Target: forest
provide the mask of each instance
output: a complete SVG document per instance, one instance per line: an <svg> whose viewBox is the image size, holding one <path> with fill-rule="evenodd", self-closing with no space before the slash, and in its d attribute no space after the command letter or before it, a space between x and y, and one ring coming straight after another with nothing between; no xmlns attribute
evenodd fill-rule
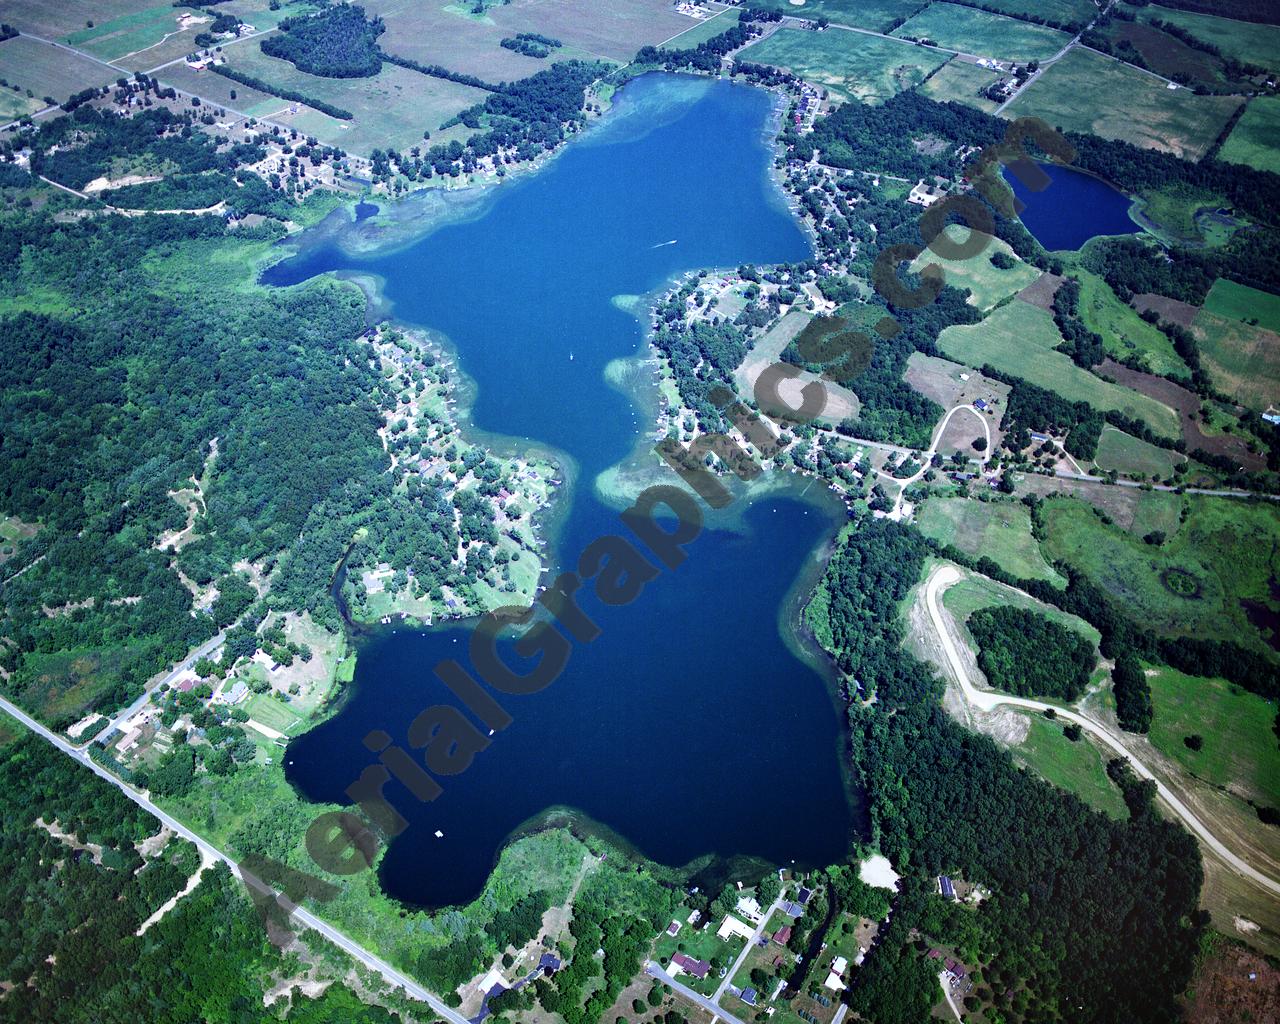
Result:
<svg viewBox="0 0 1280 1024"><path fill-rule="evenodd" d="M284 18L279 24L280 33L267 36L260 44L263 53L291 62L300 70L317 76L335 78L371 77L381 70L382 57L377 42L378 37L386 30L381 18L366 19L363 7L347 3L340 3L333 6L323 7L315 13Z"/></svg>
<svg viewBox="0 0 1280 1024"><path fill-rule="evenodd" d="M875 703L854 702L849 709L855 770L868 795L875 838L899 871L907 873L908 898L916 879L946 871L990 886L993 894L972 914L983 958L977 995L994 1003L1008 1021L1164 1022L1176 1018L1175 1000L1189 977L1204 917L1196 908L1202 876L1198 850L1188 833L1154 813L1148 792L1133 786L1129 821L1114 821L1014 765L1009 755L988 738L955 724L940 707L941 684L929 668L905 651L897 604L918 581L931 546L916 532L887 520L863 519L848 535L831 560L818 596L807 612L820 641L832 651L842 671L865 685L875 679ZM919 969L924 955L908 944L911 930L928 908L900 899L891 927L848 995L852 1005L871 1020L915 1020L901 1008L932 1004L936 975Z"/></svg>
<svg viewBox="0 0 1280 1024"><path fill-rule="evenodd" d="M1073 702L1085 691L1097 662L1092 646L1075 632L1037 612L1009 606L978 609L965 623L978 645L978 664L991 686L1018 696L1051 698Z"/></svg>

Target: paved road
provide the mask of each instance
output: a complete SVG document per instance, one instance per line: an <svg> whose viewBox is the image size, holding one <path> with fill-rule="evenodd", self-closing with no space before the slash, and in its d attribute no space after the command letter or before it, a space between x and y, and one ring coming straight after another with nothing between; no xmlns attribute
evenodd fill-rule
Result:
<svg viewBox="0 0 1280 1024"><path fill-rule="evenodd" d="M954 565L941 565L928 578L925 589L926 605L933 629L937 634L952 674L969 704L983 710L991 710L1002 705L1040 712L1052 708L1058 717L1079 725L1117 754L1127 759L1138 778L1154 781L1160 798L1199 840L1235 871L1280 896L1280 882L1256 869L1234 853L1196 817L1190 809L1136 757L1127 749L1122 740L1101 723L1080 713L1043 702L979 689L973 685L945 622L939 603L940 593L964 577Z"/></svg>
<svg viewBox="0 0 1280 1024"><path fill-rule="evenodd" d="M760 920L744 948L728 971L717 988L712 1001L718 1006L719 1002L749 953L756 945L773 913L777 911L783 901L781 892L767 910L762 911Z"/></svg>
<svg viewBox="0 0 1280 1024"><path fill-rule="evenodd" d="M78 748L46 728L8 700L0 697L0 708L68 756L94 772L173 831L194 844L204 855L226 863L237 876L245 880L238 863L153 803L147 795L128 785L91 759L85 750ZM377 972L391 985L403 989L410 997L426 1002L436 1014L451 1024L469 1024L468 1020L412 979L364 948L331 925L303 907L296 907L291 916L304 926L315 930L371 970Z"/></svg>
<svg viewBox="0 0 1280 1024"><path fill-rule="evenodd" d="M142 709L148 702L155 691L167 685L202 658L207 656L225 641L225 633L220 632L204 644L192 651L186 658L144 691L133 703L121 711L101 730L93 737L91 742L106 742L106 738L114 731L120 728L120 724Z"/></svg>
<svg viewBox="0 0 1280 1024"><path fill-rule="evenodd" d="M1179 490L1183 493L1222 497L1247 498L1257 498L1275 501L1280 499L1280 495L1237 489L1211 489L1152 484L1134 480L1120 479L1113 481L1100 476L1083 473L1074 473L1067 471L1059 471L1054 475L1061 478L1101 483L1116 486L1135 488L1150 487L1155 490L1173 492Z"/></svg>
<svg viewBox="0 0 1280 1024"><path fill-rule="evenodd" d="M690 1000L702 1007L712 1014L713 1018L717 1017L732 1024L744 1024L741 1020L721 1008L708 997L701 994L685 985L669 974L657 964L651 961L645 961L645 973L670 986ZM731 971L727 977L733 976Z"/></svg>

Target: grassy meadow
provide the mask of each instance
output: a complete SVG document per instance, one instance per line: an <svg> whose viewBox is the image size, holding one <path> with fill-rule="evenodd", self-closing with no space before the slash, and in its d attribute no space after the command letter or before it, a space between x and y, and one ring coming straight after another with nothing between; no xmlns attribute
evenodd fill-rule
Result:
<svg viewBox="0 0 1280 1024"><path fill-rule="evenodd" d="M1221 278L1216 281L1206 298L1202 308L1210 313L1224 317L1254 324L1266 330L1280 333L1280 296Z"/></svg>
<svg viewBox="0 0 1280 1024"><path fill-rule="evenodd" d="M1199 344L1202 362L1216 386L1233 400L1254 409L1265 410L1267 406L1280 402L1280 334L1202 308L1194 320L1193 331ZM1268 304L1261 304L1264 314Z"/></svg>
<svg viewBox="0 0 1280 1024"><path fill-rule="evenodd" d="M1280 173L1280 97L1253 97L1240 120L1236 124L1219 153L1219 158L1225 161L1248 165L1261 170Z"/></svg>
<svg viewBox="0 0 1280 1024"><path fill-rule="evenodd" d="M1054 348L1062 340L1051 314L1026 302L1015 300L996 309L979 324L949 326L939 336L939 349L947 356L977 369L987 362L999 369L1054 391L1071 401L1085 401L1103 411L1117 410L1145 422L1156 432L1171 437L1179 437L1180 429L1177 414L1167 406L1131 389L1105 381L1075 364L1069 357Z"/></svg>
<svg viewBox="0 0 1280 1024"><path fill-rule="evenodd" d="M1280 67L1280 26L1233 20L1228 18L1194 13L1161 6L1151 5L1142 10L1139 16L1144 21L1157 19L1176 25L1202 40L1216 46L1225 56L1274 69Z"/></svg>
<svg viewBox="0 0 1280 1024"><path fill-rule="evenodd" d="M796 7L788 0L754 0L752 5L760 8L779 11L787 15L815 19L821 17L827 17L832 23L883 32L887 31L896 23L906 19L924 8L930 0L860 0L853 2L846 0L806 0L802 6Z"/></svg>
<svg viewBox="0 0 1280 1024"><path fill-rule="evenodd" d="M1171 477L1175 465L1185 461L1185 457L1177 453L1148 443L1123 432L1108 424L1104 427L1100 437L1095 463L1103 471L1114 471L1123 476L1138 479L1157 478L1162 481Z"/></svg>
<svg viewBox="0 0 1280 1024"><path fill-rule="evenodd" d="M0 77L22 92L13 94L19 101L26 99L36 101L27 105L30 110L45 107L45 97L59 103L85 88L103 86L114 81L122 75L87 58L22 35L0 43ZM27 90L33 96L24 97Z"/></svg>
<svg viewBox="0 0 1280 1024"><path fill-rule="evenodd" d="M1007 117L1038 116L1054 127L1094 134L1172 153L1189 160L1197 160L1206 152L1241 101L1228 96L1197 96L1185 88L1169 90L1161 79L1091 50L1076 48L1043 72L1005 111Z"/></svg>
<svg viewBox="0 0 1280 1024"><path fill-rule="evenodd" d="M1120 361L1137 354L1151 373L1185 379L1189 378L1189 371L1166 334L1142 319L1132 307L1122 302L1102 278L1086 270L1080 269L1074 271L1081 281L1080 314L1086 326L1102 336L1106 352Z"/></svg>
<svg viewBox="0 0 1280 1024"><path fill-rule="evenodd" d="M1002 300L1020 291L1039 278L1041 271L1017 258L1009 245L1002 240L988 237L987 243L977 255L961 260L947 259L926 248L911 265L910 269L918 273L931 264L941 266L945 274L946 284L956 288L966 288L971 292L969 303L984 311L989 310ZM957 225L949 225L944 231L949 240L963 243L968 234L967 229ZM1015 265L1008 269L999 269L992 264L991 257L997 252L1001 252L1015 260Z"/></svg>
<svg viewBox="0 0 1280 1024"><path fill-rule="evenodd" d="M901 38L926 39L942 47L965 53L1018 62L1047 59L1062 49L1071 40L1068 34L1055 29L957 4L935 2L891 33Z"/></svg>
<svg viewBox="0 0 1280 1024"><path fill-rule="evenodd" d="M805 30L784 28L742 51L742 59L785 68L845 99L873 103L882 102L907 89L919 85L929 73L946 62L946 55L911 44L848 31L830 30L819 33Z"/></svg>
<svg viewBox="0 0 1280 1024"><path fill-rule="evenodd" d="M984 95L984 90L997 81L997 73L957 58L950 61L930 77L920 88L921 93L938 102L956 101L971 106L988 113L993 113L999 104Z"/></svg>
<svg viewBox="0 0 1280 1024"><path fill-rule="evenodd" d="M1019 578L1058 580L1058 576L1045 561L1032 534L1029 511L1022 503L1013 501L977 501L966 498L933 497L928 499L917 512L916 522L921 532L942 544L951 544L973 557L989 557L1003 569Z"/></svg>
<svg viewBox="0 0 1280 1024"><path fill-rule="evenodd" d="M1086 737L1073 742L1064 735L1061 723L1048 720L1042 715L1027 715L1029 730L1022 743L1010 748L1015 760L1025 764L1049 783L1075 794L1092 807L1120 821L1127 817L1127 809L1120 791L1106 774L1107 757Z"/></svg>
<svg viewBox="0 0 1280 1024"><path fill-rule="evenodd" d="M1097 9L1092 0L983 0L984 7L998 10L1008 15L1025 17L1034 16L1060 24L1081 27L1096 15Z"/></svg>

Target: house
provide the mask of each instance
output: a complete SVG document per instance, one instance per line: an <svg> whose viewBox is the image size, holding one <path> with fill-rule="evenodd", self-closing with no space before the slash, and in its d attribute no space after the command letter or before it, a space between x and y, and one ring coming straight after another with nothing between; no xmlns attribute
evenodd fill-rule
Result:
<svg viewBox="0 0 1280 1024"><path fill-rule="evenodd" d="M754 934L754 930L748 925L731 915L726 915L717 932L717 936L722 939L727 939L734 935L750 940Z"/></svg>
<svg viewBox="0 0 1280 1024"><path fill-rule="evenodd" d="M946 900L956 900L956 895L952 881L948 876L939 876L938 882L940 893Z"/></svg>
<svg viewBox="0 0 1280 1024"><path fill-rule="evenodd" d="M799 904L807 906L813 894L812 890L801 887L798 893L796 900Z"/></svg>
<svg viewBox="0 0 1280 1024"><path fill-rule="evenodd" d="M561 960L552 953L546 952L541 955L538 966L546 975L554 974L562 965Z"/></svg>
<svg viewBox="0 0 1280 1024"><path fill-rule="evenodd" d="M944 964L945 972L952 978L953 982L958 984L966 978L967 974L966 970L963 966L953 959L948 958Z"/></svg>
<svg viewBox="0 0 1280 1024"><path fill-rule="evenodd" d="M988 408L988 404L984 399L978 398L973 401L973 407L979 411L984 411Z"/></svg>
<svg viewBox="0 0 1280 1024"><path fill-rule="evenodd" d="M701 920L701 912L695 908L690 914L687 919L687 923L692 926L696 925Z"/></svg>
<svg viewBox="0 0 1280 1024"><path fill-rule="evenodd" d="M736 910L754 924L758 924L761 919L761 908L757 900L753 897L742 896L737 902Z"/></svg>
<svg viewBox="0 0 1280 1024"><path fill-rule="evenodd" d="M1048 441L1049 439L1048 435L1031 431L1030 436L1033 441L1042 443Z"/></svg>
<svg viewBox="0 0 1280 1024"><path fill-rule="evenodd" d="M804 907L797 903L789 901L785 901L780 904L781 911L794 919L802 916L804 912Z"/></svg>
<svg viewBox="0 0 1280 1024"><path fill-rule="evenodd" d="M778 944L785 946L789 941L792 935L792 926L788 925L778 929L773 936L773 941Z"/></svg>
<svg viewBox="0 0 1280 1024"><path fill-rule="evenodd" d="M249 692L248 688L243 681L238 680L228 689L224 689L218 698L222 703L230 705L237 704L242 701L248 696Z"/></svg>
<svg viewBox="0 0 1280 1024"><path fill-rule="evenodd" d="M709 971L710 965L708 961L695 959L682 952L676 952L671 959L672 966L699 979L704 979Z"/></svg>
<svg viewBox="0 0 1280 1024"><path fill-rule="evenodd" d="M673 920L666 931L667 936L675 937L681 929L681 924L677 921Z"/></svg>
<svg viewBox="0 0 1280 1024"><path fill-rule="evenodd" d="M830 972L824 983L824 987L836 992L842 991L846 988L846 984L836 972Z"/></svg>
<svg viewBox="0 0 1280 1024"><path fill-rule="evenodd" d="M848 962L846 958L842 956L837 956L833 961L831 970L835 973L842 975L848 970Z"/></svg>
<svg viewBox="0 0 1280 1024"><path fill-rule="evenodd" d="M757 1005L757 993L755 988L743 988L738 997L748 1005L753 1007Z"/></svg>

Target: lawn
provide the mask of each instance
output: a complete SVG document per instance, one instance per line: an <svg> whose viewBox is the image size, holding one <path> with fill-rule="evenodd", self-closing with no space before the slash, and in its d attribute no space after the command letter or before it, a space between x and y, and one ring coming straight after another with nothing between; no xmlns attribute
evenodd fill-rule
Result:
<svg viewBox="0 0 1280 1024"><path fill-rule="evenodd" d="M885 101L898 93L921 83L929 73L945 62L945 54L910 44L845 30L829 30L821 33L786 28L747 48L741 55L744 60L786 68L815 84L826 87L833 95L844 99L875 103Z"/></svg>
<svg viewBox="0 0 1280 1024"><path fill-rule="evenodd" d="M113 82L122 75L89 59L26 36L19 36L0 43L0 77L11 85L32 92L32 98L38 101L50 98L60 103L73 94L89 87L97 87Z"/></svg>
<svg viewBox="0 0 1280 1024"><path fill-rule="evenodd" d="M1085 401L1103 411L1116 410L1145 422L1156 432L1171 437L1180 437L1179 417L1172 409L1131 389L1105 381L1075 364L1069 357L1054 349L1061 339L1051 314L1026 302L1016 300L998 308L979 324L950 326L939 335L939 347L944 355L976 368L988 363L999 369L1056 392L1068 400Z"/></svg>
<svg viewBox="0 0 1280 1024"><path fill-rule="evenodd" d="M278 698L267 694L254 694L244 706L251 719L280 732L287 733L301 722L301 718Z"/></svg>
<svg viewBox="0 0 1280 1024"><path fill-rule="evenodd" d="M1051 498L1042 506L1046 534L1041 547L1049 561L1061 560L1073 566L1106 591L1129 617L1160 634L1229 639L1262 651L1272 651L1262 633L1250 621L1241 602L1249 599L1272 607L1270 583L1280 572L1280 517L1273 506L1205 496L1184 496L1188 518L1179 526L1160 516L1158 522L1136 518L1129 531L1108 523L1088 505L1070 498ZM1154 530L1166 534L1162 545L1148 544L1141 538Z"/></svg>
<svg viewBox="0 0 1280 1024"><path fill-rule="evenodd" d="M1202 308L1210 313L1256 325L1274 332L1280 332L1280 296L1220 278L1215 283L1207 296Z"/></svg>
<svg viewBox="0 0 1280 1024"><path fill-rule="evenodd" d="M1248 165L1261 170L1280 173L1280 97L1269 96L1265 97L1255 97L1249 101L1245 112L1234 128L1219 153L1219 158L1225 161Z"/></svg>
<svg viewBox="0 0 1280 1024"><path fill-rule="evenodd" d="M989 557L1003 569L1019 578L1033 578L1059 581L1059 577L1045 561L1032 535L1029 511L1022 503L1013 501L985 501L956 497L932 497L926 501L917 514L917 525L923 534L943 544L951 544L973 557Z"/></svg>
<svg viewBox="0 0 1280 1024"><path fill-rule="evenodd" d="M1138 479L1149 479L1156 478L1162 481L1172 476L1174 465L1186 461L1184 456L1148 443L1108 425L1102 429L1095 461L1098 467L1105 471L1113 470L1122 476Z"/></svg>
<svg viewBox="0 0 1280 1024"><path fill-rule="evenodd" d="M1148 676L1155 710L1149 737L1155 747L1199 779L1253 801L1272 806L1280 804L1280 747L1273 729L1275 706L1263 699L1221 679L1191 677L1161 665ZM1195 752L1183 740L1192 734L1203 737L1203 747Z"/></svg>
<svg viewBox="0 0 1280 1024"><path fill-rule="evenodd" d="M830 0L807 0L801 7L796 7L788 0L756 0L750 5L760 8L780 11L787 15L813 19L827 17L832 23L885 32L924 8L929 0Z"/></svg>
<svg viewBox="0 0 1280 1024"><path fill-rule="evenodd" d="M1206 152L1241 101L1230 96L1197 96L1184 87L1169 91L1161 79L1091 50L1075 48L1033 82L1005 111L1007 117L1038 116L1059 129L1086 132L1168 152L1192 161L1200 158Z"/></svg>
<svg viewBox="0 0 1280 1024"><path fill-rule="evenodd" d="M1122 302L1102 278L1086 270L1078 269L1074 271L1081 283L1079 310L1086 327L1102 335L1106 352L1120 361L1137 354L1150 373L1184 379L1189 378L1189 372L1184 362L1174 349L1168 335L1142 319L1132 307Z"/></svg>
<svg viewBox="0 0 1280 1024"><path fill-rule="evenodd" d="M405 149L423 142L424 129L436 133L442 122L467 107L483 101L488 94L482 90L422 74L387 63L376 77L352 79L327 79L299 71L287 62L264 54L252 42L231 52L229 66L272 85L321 100L353 112L353 120L344 123L320 114L297 119L299 129L315 134L321 142L365 155L377 148Z"/></svg>
<svg viewBox="0 0 1280 1024"><path fill-rule="evenodd" d="M1061 724L1046 719L1041 715L1027 715L1031 727L1024 741L1012 750L1015 759L1024 763L1049 783L1073 793L1094 808L1118 820L1127 819L1127 809L1120 791L1106 775L1106 757L1086 738L1074 742L1066 738Z"/></svg>
<svg viewBox="0 0 1280 1024"><path fill-rule="evenodd" d="M1196 316L1192 331L1197 339L1203 364L1217 388L1236 401L1259 411L1280 402L1280 334L1202 309Z"/></svg>
<svg viewBox="0 0 1280 1024"><path fill-rule="evenodd" d="M1199 38L1216 46L1225 56L1274 69L1280 68L1280 26L1232 20L1228 18L1199 14L1152 5L1145 8L1139 16L1146 21L1157 19L1177 25Z"/></svg>
<svg viewBox="0 0 1280 1024"><path fill-rule="evenodd" d="M985 90L998 80L998 73L955 58L950 61L927 80L920 88L921 93L939 102L956 101L976 108L988 113L993 113L999 104L985 96Z"/></svg>
<svg viewBox="0 0 1280 1024"><path fill-rule="evenodd" d="M984 311L989 310L1002 300L1020 291L1040 277L1040 270L1018 259L1009 245L1002 240L983 236L987 238L984 247L974 256L961 260L947 259L926 248L911 265L911 270L918 273L931 264L941 266L945 274L945 283L956 288L966 288L971 292L969 303ZM944 230L948 239L963 244L969 233L963 226L950 225ZM992 264L991 257L998 252L1003 253L1015 261L1015 265L1008 269L999 269Z"/></svg>
<svg viewBox="0 0 1280 1024"><path fill-rule="evenodd" d="M940 46L961 52L1021 63L1032 60L1045 60L1061 50L1071 40L1068 34L1055 29L957 4L935 2L894 31L893 35L903 38L926 39Z"/></svg>

